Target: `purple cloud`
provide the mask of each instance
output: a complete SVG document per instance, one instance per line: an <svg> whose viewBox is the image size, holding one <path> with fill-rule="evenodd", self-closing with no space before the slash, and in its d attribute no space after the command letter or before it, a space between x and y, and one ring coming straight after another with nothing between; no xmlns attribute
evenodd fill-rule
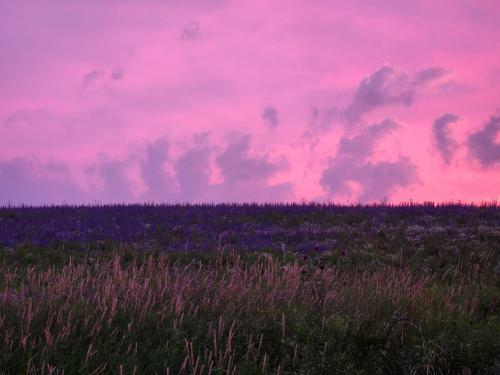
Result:
<svg viewBox="0 0 500 375"><path fill-rule="evenodd" d="M347 124L353 126L357 125L364 115L380 107L395 105L411 106L417 95L434 81L443 77L447 72L443 69L434 67L421 70L414 74L410 74L390 66L382 66L381 68L362 80L354 93L350 102L345 108L335 105L322 110L316 107L312 108L308 129L302 136L311 143L311 150L319 143L321 133L328 131L335 122Z"/></svg>
<svg viewBox="0 0 500 375"><path fill-rule="evenodd" d="M168 141L164 136L154 141L155 142L146 143L143 152L131 152L121 159L110 159L105 155L100 155L100 160L96 161L86 170L89 176L97 177L100 183L98 187L94 186L90 193L93 196L98 197L100 202L129 203L136 201L149 202L173 202L177 197L176 186L176 182L174 178L165 172L165 164L170 161L169 154L169 150L170 146ZM133 184L130 177L130 172L134 166L138 167L139 177L145 190L140 194L135 193Z"/></svg>
<svg viewBox="0 0 500 375"><path fill-rule="evenodd" d="M101 70L94 70L85 74L83 78L83 83L82 87L84 90L94 85L105 77L105 72Z"/></svg>
<svg viewBox="0 0 500 375"><path fill-rule="evenodd" d="M261 181L266 179L283 167L279 164L270 162L265 156L257 157L249 157L250 139L252 138L248 135L238 136L233 138L223 153L216 158L224 176L225 183L232 184L242 181L249 180L257 180Z"/></svg>
<svg viewBox="0 0 500 375"><path fill-rule="evenodd" d="M358 135L351 138L341 137L338 151L334 158L329 158L328 167L324 170L320 179L320 183L330 196L338 194L348 194L352 193L351 183L361 184L363 191L359 199L363 201L371 201L387 197L395 188L409 185L416 180L416 167L409 158L400 156L398 160L393 162L388 161L372 162L366 160L371 156L378 141L400 126L393 119L386 119L382 123L367 127Z"/></svg>
<svg viewBox="0 0 500 375"><path fill-rule="evenodd" d="M459 117L452 113L447 113L435 120L433 126L433 131L435 146L439 152L444 162L448 165L453 157L453 156L458 148L457 142L453 139L451 137L449 133L449 125L458 121Z"/></svg>
<svg viewBox="0 0 500 375"><path fill-rule="evenodd" d="M346 120L351 124L357 123L364 114L368 113L377 108L390 105L397 105L410 106L413 102L418 92L432 82L444 76L445 70L435 67L422 70L412 75L389 66L384 66L368 77L362 80L355 93L352 101L345 111Z"/></svg>
<svg viewBox="0 0 500 375"><path fill-rule="evenodd" d="M224 179L224 183L219 187L217 201L236 201L240 202L249 201L277 201L290 199L292 193L290 183L285 183L273 185L268 185L268 179L278 172L285 170L288 166L285 160L282 159L276 162L270 161L268 155L251 156L249 152L251 136L247 135L240 135L233 138L223 152L217 156L216 160Z"/></svg>
<svg viewBox="0 0 500 375"><path fill-rule="evenodd" d="M208 144L208 134L198 136L198 144L185 152L175 163L175 168L180 190L180 201L205 201L211 199L213 192L213 188L210 184L210 158L215 149Z"/></svg>
<svg viewBox="0 0 500 375"><path fill-rule="evenodd" d="M101 182L100 188L92 190L92 194L107 202L130 202L135 201L160 202L211 201L215 202L278 201L292 198L292 189L289 183L270 185L267 180L277 172L287 169L285 160L271 161L267 155L250 155L251 136L245 135L234 136L222 152L217 153L217 147L211 146L206 133L194 137L195 145L188 149L178 158L174 160L169 156L170 145L166 137L147 144L143 153L132 153L122 160L100 160L88 172L96 174ZM138 163L141 179L146 190L142 194L134 196L127 173L133 163ZM224 180L220 183L210 183L212 170L211 160L213 156ZM172 163L176 175L167 173L164 168L166 163Z"/></svg>
<svg viewBox="0 0 500 375"><path fill-rule="evenodd" d="M370 162L366 163L358 163L352 160L346 159L337 160L335 159L330 160L328 168L323 172L320 182L330 195L351 193L351 189L350 182L355 182L360 184L363 190L359 199L364 202L387 198L396 187L401 187L406 186L415 181L416 171L416 167L408 157L400 157L397 161L393 162L386 161L374 163Z"/></svg>
<svg viewBox="0 0 500 375"><path fill-rule="evenodd" d="M111 75L111 80L116 81L122 80L124 77L124 69L122 68L116 67L112 70Z"/></svg>
<svg viewBox="0 0 500 375"><path fill-rule="evenodd" d="M271 129L276 128L279 124L278 112L277 109L271 106L269 106L264 109L262 116L262 119L266 122Z"/></svg>
<svg viewBox="0 0 500 375"><path fill-rule="evenodd" d="M54 116L53 116L46 111L41 109L37 110L31 110L21 109L23 110L18 110L13 113L9 115L5 118L4 123L7 126L21 126L25 125L30 126L36 126L41 124L52 120Z"/></svg>
<svg viewBox="0 0 500 375"><path fill-rule="evenodd" d="M500 116L492 116L488 122L485 125L483 129L470 135L467 143L469 150L473 157L477 159L483 166L488 167L500 162L500 144L495 140L500 131Z"/></svg>
<svg viewBox="0 0 500 375"><path fill-rule="evenodd" d="M199 36L200 32L200 25L198 21L192 21L188 23L184 26L184 27L181 34L181 38L185 40L193 39Z"/></svg>
<svg viewBox="0 0 500 375"><path fill-rule="evenodd" d="M174 197L175 183L174 178L166 173L164 169L165 164L169 159L169 150L170 146L168 141L165 137L157 139L154 143L150 143L146 146L145 157L140 162L141 177L147 188L144 198L149 201L161 202L172 201Z"/></svg>
<svg viewBox="0 0 500 375"><path fill-rule="evenodd" d="M100 88L107 85L107 84L123 80L124 76L124 69L119 67L114 67L111 72L104 70L93 70L87 73L83 76L83 80L82 89L85 90L93 88Z"/></svg>
<svg viewBox="0 0 500 375"><path fill-rule="evenodd" d="M351 138L347 138L345 137L341 138L337 155L342 158L351 157L358 160L362 160L370 156L375 146L377 141L400 126L397 122L392 119L386 119L379 124L370 126L368 127L360 134Z"/></svg>
<svg viewBox="0 0 500 375"><path fill-rule="evenodd" d="M174 177L169 174L165 171L165 164L172 161L169 155L170 143L166 137L161 137L152 142L149 142L144 145L144 149L140 152L131 152L122 159L109 160L104 156L89 169L89 173L96 174L101 182L101 186L93 191L93 195L98 196L103 202L131 202L136 201L161 203L162 202L172 202L178 199L177 185ZM145 190L140 194L134 194L133 188L128 173L135 164L138 168L139 174L138 178L142 181L143 186Z"/></svg>
<svg viewBox="0 0 500 375"><path fill-rule="evenodd" d="M93 188L90 194L99 198L99 201L108 203L130 203L134 201L129 179L127 177L127 171L129 167L128 160L110 160L102 159L86 170L90 174L97 174L102 185L97 188Z"/></svg>
<svg viewBox="0 0 500 375"><path fill-rule="evenodd" d="M21 158L16 158L9 161L0 161L0 206L9 203L16 205L23 204L31 205L54 204L73 204L80 203L86 198L84 192L75 184L69 179L69 172L64 165L57 163L47 163L45 164Z"/></svg>
<svg viewBox="0 0 500 375"><path fill-rule="evenodd" d="M344 111L334 106L321 111L318 107L313 106L311 109L309 122L308 125L308 129L303 133L302 138L308 141L310 145L310 150L313 151L321 140L321 134L329 130L330 130L331 126L334 121L344 121Z"/></svg>
<svg viewBox="0 0 500 375"><path fill-rule="evenodd" d="M286 169L288 164L283 160L276 162L271 161L267 155L250 155L251 136L247 135L235 135L222 152L217 153L217 148L208 144L208 134L198 140L198 144L186 151L175 163L176 174L180 188L179 200L220 202L277 201L291 199L292 195L291 184L285 183L270 185L267 180L278 172ZM215 162L220 171L223 181L219 183L210 183L211 168L210 161L211 156L215 156Z"/></svg>

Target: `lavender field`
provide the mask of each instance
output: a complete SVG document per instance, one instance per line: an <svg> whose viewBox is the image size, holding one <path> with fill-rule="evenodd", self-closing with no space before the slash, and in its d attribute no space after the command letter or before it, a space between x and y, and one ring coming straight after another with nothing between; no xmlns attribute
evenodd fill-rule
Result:
<svg viewBox="0 0 500 375"><path fill-rule="evenodd" d="M475 205L429 203L421 205L331 205L309 204L275 205L156 205L56 207L0 207L0 374L403 374L498 374L500 370L500 209L496 203Z"/></svg>

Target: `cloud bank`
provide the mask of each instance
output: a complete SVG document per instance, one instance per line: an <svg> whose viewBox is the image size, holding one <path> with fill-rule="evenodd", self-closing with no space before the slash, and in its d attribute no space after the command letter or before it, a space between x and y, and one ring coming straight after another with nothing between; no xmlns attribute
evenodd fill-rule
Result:
<svg viewBox="0 0 500 375"><path fill-rule="evenodd" d="M283 157L273 162L267 154L252 154L251 149L251 136L238 134L232 136L225 148L221 150L210 144L207 135L195 136L196 143L175 160L170 154L170 143L165 136L146 144L141 152L131 152L124 158L118 159L103 155L85 170L96 182L87 189L80 187L74 180L68 167L61 163L42 163L25 159L16 159L0 162L0 197L5 200L0 204L30 204L39 205L47 202L75 204L83 202L119 203L146 202L276 202L293 200L293 191L290 183L270 183L269 179L279 172L285 171L289 166ZM222 180L214 182L212 176L214 167L220 170ZM136 183L131 174L135 166L138 171ZM172 171L167 169L168 164L172 165ZM215 165L210 165L213 158Z"/></svg>

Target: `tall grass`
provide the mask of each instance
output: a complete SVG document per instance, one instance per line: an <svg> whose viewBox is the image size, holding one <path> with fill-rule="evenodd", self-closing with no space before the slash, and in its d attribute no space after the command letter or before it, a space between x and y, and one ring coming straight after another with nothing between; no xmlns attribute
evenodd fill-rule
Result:
<svg viewBox="0 0 500 375"><path fill-rule="evenodd" d="M112 257L100 256L91 262L69 258L59 266L22 266L4 262L0 269L0 374L329 374L442 374L494 373L500 369L499 354L500 328L498 283L482 278L480 264L465 261L451 267L443 274L420 274L404 263L389 265L380 263L375 267L361 267L322 259L321 263L269 254L248 256L235 253L220 253L184 260L175 254L135 255L130 259L117 252Z"/></svg>

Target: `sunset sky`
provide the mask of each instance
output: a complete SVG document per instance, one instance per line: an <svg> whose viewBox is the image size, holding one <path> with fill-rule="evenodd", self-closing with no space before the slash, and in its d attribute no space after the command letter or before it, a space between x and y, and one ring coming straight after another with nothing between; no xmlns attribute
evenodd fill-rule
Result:
<svg viewBox="0 0 500 375"><path fill-rule="evenodd" d="M338 1L316 0L74 0L0 0L0 204L155 202L336 201L340 202L415 201L489 201L500 198L500 2L495 0L410 1L392 0Z"/></svg>

